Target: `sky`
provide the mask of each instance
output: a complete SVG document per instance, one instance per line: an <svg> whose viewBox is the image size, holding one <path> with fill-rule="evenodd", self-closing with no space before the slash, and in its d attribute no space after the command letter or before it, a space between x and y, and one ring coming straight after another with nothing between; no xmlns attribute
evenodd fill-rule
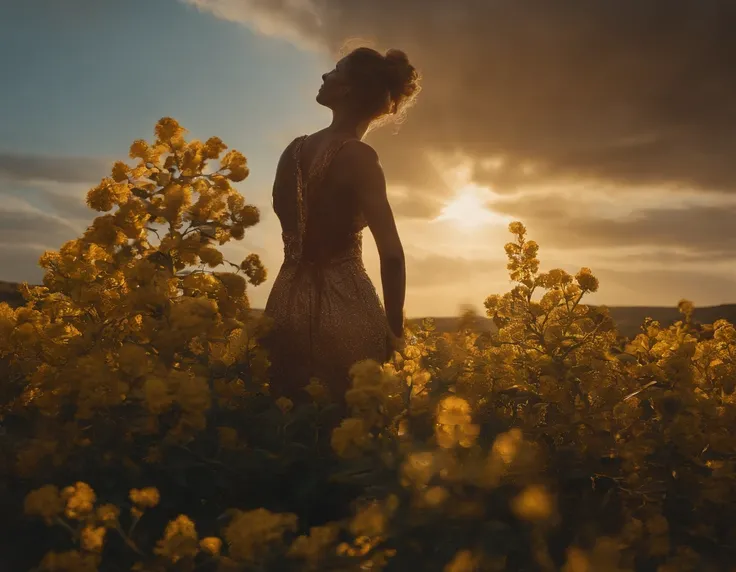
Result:
<svg viewBox="0 0 736 572"><path fill-rule="evenodd" d="M162 116L174 117L198 140L215 135L247 156L252 175L237 187L262 212L262 221L241 240L224 248L227 257L236 261L256 251L269 269L270 280L250 292L253 306L262 308L282 260L279 226L270 206L271 183L280 152L294 137L325 127L331 116L313 100L324 72L329 71L346 40L357 39L379 49L403 48L423 75L423 91L403 125L382 127L367 138L380 154L407 259L407 315L455 315L465 304L481 308L485 296L509 290L503 247L509 221L521 220L539 243L542 269L590 267L602 282L593 304L674 306L683 297L703 306L736 301L736 71L728 54L736 53L736 4L729 0L555 0L129 0L0 0L0 155L0 280L39 282L38 255L80 235L96 214L84 205L85 195L138 138L152 139L155 122ZM366 265L380 293L379 261L369 232L364 239Z"/></svg>

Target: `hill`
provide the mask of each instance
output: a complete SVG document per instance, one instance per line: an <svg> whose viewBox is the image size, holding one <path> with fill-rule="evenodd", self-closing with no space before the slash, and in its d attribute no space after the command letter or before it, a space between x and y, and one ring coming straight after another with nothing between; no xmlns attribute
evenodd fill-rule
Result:
<svg viewBox="0 0 736 572"><path fill-rule="evenodd" d="M609 307L609 312L617 325L619 332L628 337L632 337L640 331L640 326L647 317L657 320L664 326L668 326L681 318L677 308L663 307L633 306L629 307L619 306ZM695 309L694 316L695 321L706 324L712 323L720 319L725 319L732 323L736 323L736 303ZM18 283L0 281L0 302L6 302L14 307L23 304L23 299L18 290ZM436 327L439 332L448 332L457 330L460 318L456 317L434 317ZM495 327L491 320L483 316L477 316L476 321L476 327L483 331L494 331ZM420 322L423 318L413 318L410 322Z"/></svg>

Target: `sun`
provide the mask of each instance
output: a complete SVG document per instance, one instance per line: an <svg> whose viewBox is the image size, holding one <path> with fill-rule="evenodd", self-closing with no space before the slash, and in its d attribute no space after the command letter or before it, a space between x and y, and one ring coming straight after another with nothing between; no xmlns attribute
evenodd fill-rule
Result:
<svg viewBox="0 0 736 572"><path fill-rule="evenodd" d="M487 206L488 200L492 194L489 189L472 184L467 184L459 189L455 198L445 205L441 212L433 221L438 222L449 222L460 228L470 229L507 224L511 221L511 218L492 211Z"/></svg>

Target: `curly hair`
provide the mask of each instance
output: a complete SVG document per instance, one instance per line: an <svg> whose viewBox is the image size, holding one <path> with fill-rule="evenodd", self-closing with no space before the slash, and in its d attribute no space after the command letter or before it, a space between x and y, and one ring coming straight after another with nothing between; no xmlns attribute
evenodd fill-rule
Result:
<svg viewBox="0 0 736 572"><path fill-rule="evenodd" d="M396 123L403 120L409 107L414 103L420 90L420 74L410 62L405 52L394 49L388 50L385 55L369 47L358 47L345 56L347 61L346 72L348 82L355 88L353 97L356 105L361 112L377 121L392 117Z"/></svg>

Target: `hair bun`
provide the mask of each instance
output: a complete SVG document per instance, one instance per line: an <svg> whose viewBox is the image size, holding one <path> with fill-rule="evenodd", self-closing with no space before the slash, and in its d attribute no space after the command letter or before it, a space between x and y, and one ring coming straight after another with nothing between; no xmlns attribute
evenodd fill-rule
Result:
<svg viewBox="0 0 736 572"><path fill-rule="evenodd" d="M386 52L384 58L387 65L388 78L388 86L392 99L398 103L398 100L414 96L419 90L419 75L417 71L409 61L407 54L403 50L391 49Z"/></svg>

